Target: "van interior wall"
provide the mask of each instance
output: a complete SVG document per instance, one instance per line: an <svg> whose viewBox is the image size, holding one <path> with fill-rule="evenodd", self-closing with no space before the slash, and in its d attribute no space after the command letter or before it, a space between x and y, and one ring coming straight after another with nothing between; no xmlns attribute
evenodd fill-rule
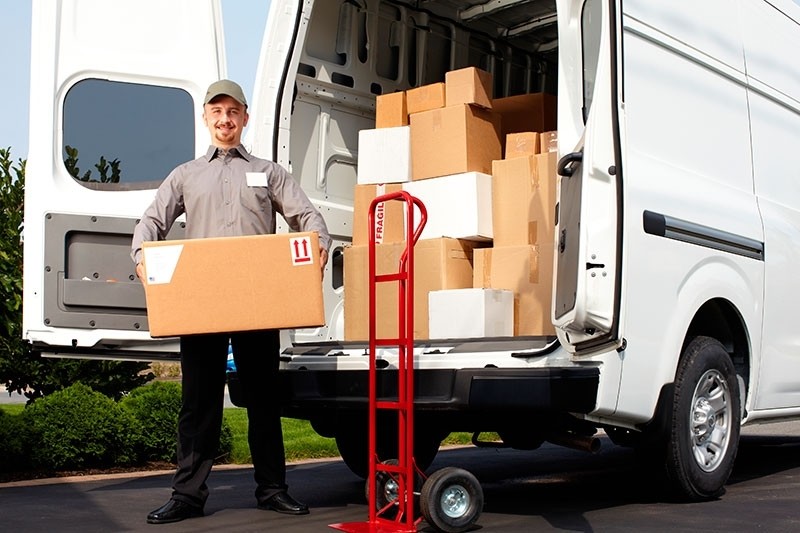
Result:
<svg viewBox="0 0 800 533"><path fill-rule="evenodd" d="M437 82L443 82L447 71L474 65L493 74L494 98L537 92L557 93L557 32L555 0L520 0L516 2L496 2L494 6L473 0L455 1L326 0L315 1L295 82L296 90L291 122L290 158L293 172L307 191L316 191L333 204L352 205L357 168L358 130L374 128L375 96ZM337 235L350 235L348 228L334 228L330 230Z"/></svg>

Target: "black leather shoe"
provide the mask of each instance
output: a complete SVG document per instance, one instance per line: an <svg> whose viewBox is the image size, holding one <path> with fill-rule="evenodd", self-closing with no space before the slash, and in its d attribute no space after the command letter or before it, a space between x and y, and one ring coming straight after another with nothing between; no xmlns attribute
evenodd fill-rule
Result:
<svg viewBox="0 0 800 533"><path fill-rule="evenodd" d="M280 492L267 499L259 501L257 507L263 510L273 510L280 513L296 515L304 515L309 513L308 506L295 500L286 492Z"/></svg>
<svg viewBox="0 0 800 533"><path fill-rule="evenodd" d="M147 519L147 523L154 524L159 524L177 522L185 519L204 516L203 509L178 500L170 499L166 504L148 514Z"/></svg>

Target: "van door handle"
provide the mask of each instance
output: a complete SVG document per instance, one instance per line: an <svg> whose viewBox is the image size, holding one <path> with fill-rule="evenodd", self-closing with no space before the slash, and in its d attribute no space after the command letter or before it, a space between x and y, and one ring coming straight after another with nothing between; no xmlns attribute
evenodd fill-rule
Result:
<svg viewBox="0 0 800 533"><path fill-rule="evenodd" d="M583 153L581 149L581 151L569 153L562 157L558 162L557 171L559 175L566 177L571 177L579 165L582 161Z"/></svg>

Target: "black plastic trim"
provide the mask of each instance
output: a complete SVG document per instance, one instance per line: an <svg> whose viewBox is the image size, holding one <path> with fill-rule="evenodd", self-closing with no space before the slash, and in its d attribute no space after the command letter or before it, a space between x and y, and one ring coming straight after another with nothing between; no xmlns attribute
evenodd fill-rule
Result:
<svg viewBox="0 0 800 533"><path fill-rule="evenodd" d="M696 223L654 212L645 210L643 214L643 227L645 232L649 234L738 255L762 261L764 260L764 243L760 241Z"/></svg>
<svg viewBox="0 0 800 533"><path fill-rule="evenodd" d="M497 409L542 412L590 413L595 407L599 380L599 368L586 366L513 369L489 368L415 370L415 405L417 410L433 412L442 411L465 414L490 412ZM365 410L368 402L368 370L282 370L280 374L285 416L300 418L319 417L327 412L338 412L344 410ZM377 372L378 396L384 399L396 398L398 376L396 370L386 369ZM235 388L236 374L229 374L229 388Z"/></svg>

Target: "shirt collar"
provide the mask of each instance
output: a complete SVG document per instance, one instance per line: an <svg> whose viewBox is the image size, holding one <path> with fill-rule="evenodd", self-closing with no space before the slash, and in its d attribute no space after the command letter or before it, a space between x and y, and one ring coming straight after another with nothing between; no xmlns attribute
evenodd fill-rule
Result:
<svg viewBox="0 0 800 533"><path fill-rule="evenodd" d="M251 157L251 156L247 151L241 143L237 146L229 151L235 152L242 158L249 162ZM209 162L216 158L220 149L214 145L210 145L205 155L205 159Z"/></svg>

